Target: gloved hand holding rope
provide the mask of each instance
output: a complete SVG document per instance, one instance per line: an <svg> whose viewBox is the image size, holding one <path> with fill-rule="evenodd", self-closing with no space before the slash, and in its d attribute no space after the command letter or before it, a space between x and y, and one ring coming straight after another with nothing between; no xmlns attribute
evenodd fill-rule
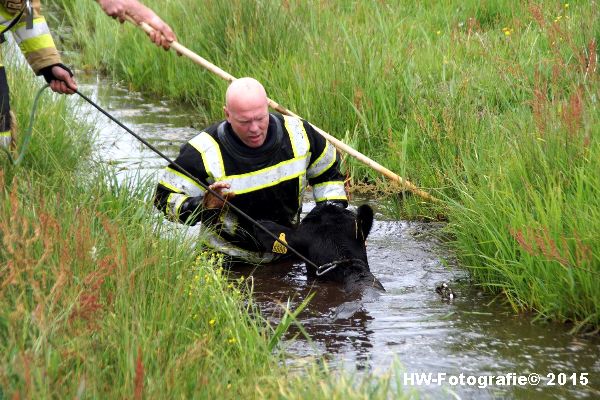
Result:
<svg viewBox="0 0 600 400"><path fill-rule="evenodd" d="M39 74L43 76L46 81L54 92L62 94L74 94L78 87L73 77L73 72L68 67L61 63L55 64L40 69Z"/></svg>

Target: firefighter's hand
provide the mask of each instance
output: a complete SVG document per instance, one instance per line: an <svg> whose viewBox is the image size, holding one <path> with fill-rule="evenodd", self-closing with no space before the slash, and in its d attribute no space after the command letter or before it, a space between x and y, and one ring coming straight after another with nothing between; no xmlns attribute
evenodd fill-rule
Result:
<svg viewBox="0 0 600 400"><path fill-rule="evenodd" d="M39 70L38 75L42 75L53 91L62 94L73 94L77 89L77 85L73 77L72 71L66 66L62 64L56 64L47 66Z"/></svg>
<svg viewBox="0 0 600 400"><path fill-rule="evenodd" d="M225 182L216 182L208 186L209 188L225 198L226 201L228 201L236 195L232 192L227 191L231 187L229 183ZM209 192L207 191L204 197L203 204L203 208L223 208L224 202Z"/></svg>
<svg viewBox="0 0 600 400"><path fill-rule="evenodd" d="M149 36L152 42L166 50L170 48L172 42L176 40L175 35L169 26L151 10L145 7L145 10L140 10L140 14L132 16L137 22L145 22L153 28L154 30Z"/></svg>
<svg viewBox="0 0 600 400"><path fill-rule="evenodd" d="M57 93L66 94L73 94L77 89L77 85L75 81L69 71L58 65L52 66L52 74L55 79L50 80L50 86L53 91Z"/></svg>
<svg viewBox="0 0 600 400"><path fill-rule="evenodd" d="M98 2L106 13L108 15L119 20L122 24L126 20L129 15L137 24L144 22L151 26L155 30L149 36L152 42L168 51L172 41L176 41L176 36L168 25L150 9L136 0L98 0Z"/></svg>

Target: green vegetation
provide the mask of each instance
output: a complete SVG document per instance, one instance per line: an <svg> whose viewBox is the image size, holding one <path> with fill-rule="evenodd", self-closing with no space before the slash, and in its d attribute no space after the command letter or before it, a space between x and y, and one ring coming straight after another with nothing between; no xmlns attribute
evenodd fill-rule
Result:
<svg viewBox="0 0 600 400"><path fill-rule="evenodd" d="M442 207L431 208L410 196L398 203L399 215L412 217L442 213L450 220L447 229L462 263L482 286L503 293L517 311L535 310L540 317L573 322L575 330L600 328L600 135L598 45L600 38L600 11L596 2L517 2L505 0L421 3L410 1L235 1L147 0L177 32L180 42L234 75L252 75L266 84L270 97L445 201ZM72 107L63 99L45 97L29 154L17 171L2 161L0 216L0 397L62 398L73 397L139 398L210 397L386 397L391 380L355 382L346 376L332 377L313 364L297 374L290 373L270 350L279 333L256 314L246 285L227 280L207 255L191 254L181 235L166 239L152 217L147 199L149 183L134 187L118 187L110 173L81 163L90 150L90 128L72 119ZM201 122L219 118L226 83L188 61L153 47L139 29L111 21L93 1L57 0L72 31L63 31L64 45L76 50L77 67L106 71L136 88L196 105ZM356 183L364 181L382 184L381 177L349 158L344 162ZM29 73L9 66L11 87L27 93L36 92ZM32 97L12 96L21 126L26 125Z"/></svg>
<svg viewBox="0 0 600 400"><path fill-rule="evenodd" d="M0 370L0 399L33 398L132 398L136 399L199 398L384 398L391 393L391 377L372 380L332 373L324 366L308 362L291 373L277 348L281 333L294 319L290 312L278 327L273 327L261 317L252 301L251 288L243 279L231 280L224 274L217 256L190 251L192 245L182 232L166 234L159 218L153 217L149 198L154 182L138 182L134 185L117 185L114 173L87 161L91 146L91 130L77 119L78 109L66 98L50 94L48 89L40 106L31 145L24 161L17 169L9 165L5 156L0 157ZM26 126L33 98L41 83L24 66L8 65L10 87L21 94L13 96L13 106L21 126Z"/></svg>
<svg viewBox="0 0 600 400"><path fill-rule="evenodd" d="M410 196L397 204L403 216L445 214L458 256L478 282L492 290L504 292L516 311L535 310L542 317L575 322L575 327L600 327L600 144L599 81L597 46L600 39L600 11L596 3L584 1L566 3L547 1L525 3L503 0L420 3L411 1L386 2L366 1L202 1L183 0L169 3L148 1L175 30L180 42L237 77L251 75L264 82L272 98L445 201L443 209L431 209ZM208 119L220 118L224 82L187 60L154 48L141 31L132 26L119 27L90 2L59 1L74 28L71 42L81 51L80 62L110 72L133 87L191 103L206 112ZM355 181L383 182L374 172L348 158L345 163Z"/></svg>

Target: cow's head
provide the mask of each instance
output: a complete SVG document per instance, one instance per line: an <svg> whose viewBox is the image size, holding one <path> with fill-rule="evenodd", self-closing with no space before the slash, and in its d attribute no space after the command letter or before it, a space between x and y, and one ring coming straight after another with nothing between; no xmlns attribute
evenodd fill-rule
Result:
<svg viewBox="0 0 600 400"><path fill-rule="evenodd" d="M320 279L334 281L346 284L363 281L367 283L372 282L374 286L382 288L380 283L374 278L369 269L365 242L373 223L373 210L367 205L359 206L356 214L350 211L332 204L323 204L315 207L302 221L297 229L287 228L270 221L262 221L262 224L274 234L281 238L285 237L285 241L292 247L321 268L317 271L313 266L307 265L308 276L316 276ZM268 235L257 229L256 236L259 241L267 251L273 251L282 250L281 245Z"/></svg>

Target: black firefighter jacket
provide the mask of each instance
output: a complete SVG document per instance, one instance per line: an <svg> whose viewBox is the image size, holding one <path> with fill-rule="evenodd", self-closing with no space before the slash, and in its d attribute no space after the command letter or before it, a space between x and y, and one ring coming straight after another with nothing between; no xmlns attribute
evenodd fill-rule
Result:
<svg viewBox="0 0 600 400"><path fill-rule="evenodd" d="M245 146L232 130L231 125L225 120L209 127L182 146L175 163L206 185L221 181L230 182L231 190L237 195L229 201L256 220L271 220L285 226L293 226L297 221L302 204L302 199L308 185L312 186L314 201L347 201L343 180L338 167L338 157L335 148L320 135L305 120L271 113L266 141L260 148L254 149ZM253 227L245 218L238 216L226 205L221 209L192 210L206 191L199 184L186 176L174 165L168 165L156 189L155 204L169 219L193 225L199 221L212 228L207 231L207 244L214 249L236 258L240 258L250 262L267 262L276 258L272 252L262 253L252 237Z"/></svg>

